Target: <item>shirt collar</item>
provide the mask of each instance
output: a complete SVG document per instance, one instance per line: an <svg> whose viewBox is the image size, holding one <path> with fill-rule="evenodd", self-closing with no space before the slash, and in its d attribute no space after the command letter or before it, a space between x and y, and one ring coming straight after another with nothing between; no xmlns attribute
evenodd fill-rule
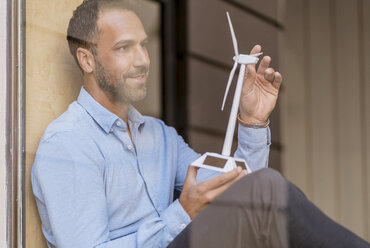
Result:
<svg viewBox="0 0 370 248"><path fill-rule="evenodd" d="M114 114L104 107L99 103L82 87L79 95L77 101L89 114L101 127L106 133L109 133L112 127L119 117ZM144 118L134 107L130 105L128 112L128 120L135 123L140 125L144 123Z"/></svg>

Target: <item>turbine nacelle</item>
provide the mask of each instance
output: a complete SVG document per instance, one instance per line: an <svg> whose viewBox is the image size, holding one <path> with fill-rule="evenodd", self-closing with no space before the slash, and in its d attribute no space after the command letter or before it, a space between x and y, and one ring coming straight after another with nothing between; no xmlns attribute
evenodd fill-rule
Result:
<svg viewBox="0 0 370 248"><path fill-rule="evenodd" d="M257 53L259 54L248 55L242 54L237 55L239 56L234 56L233 59L236 63L241 64L254 64L258 63L259 59L258 56L262 54L263 53Z"/></svg>

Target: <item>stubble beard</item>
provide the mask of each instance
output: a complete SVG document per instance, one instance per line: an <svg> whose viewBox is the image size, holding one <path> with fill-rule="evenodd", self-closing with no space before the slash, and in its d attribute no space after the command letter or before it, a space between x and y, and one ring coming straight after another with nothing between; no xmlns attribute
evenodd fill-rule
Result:
<svg viewBox="0 0 370 248"><path fill-rule="evenodd" d="M127 82L127 79L134 76L144 74L147 79L149 71L148 66L143 66L136 69L127 73L121 78L114 78L106 69L100 62L97 58L96 60L96 71L95 76L98 86L105 92L115 101L127 103L131 103L139 101L145 98L147 90L146 83L136 84L132 86Z"/></svg>

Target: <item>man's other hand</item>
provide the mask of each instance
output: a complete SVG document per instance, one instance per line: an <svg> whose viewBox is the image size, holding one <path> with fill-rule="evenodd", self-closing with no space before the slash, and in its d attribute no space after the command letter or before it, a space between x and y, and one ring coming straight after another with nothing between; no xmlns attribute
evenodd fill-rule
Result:
<svg viewBox="0 0 370 248"><path fill-rule="evenodd" d="M240 116L242 120L250 124L264 124L275 106L278 96L279 89L282 82L282 77L280 73L269 67L272 59L268 56L264 56L261 61L256 72L256 65L252 64L248 65L245 75L240 104ZM257 45L252 48L251 54L255 54L261 52L261 46Z"/></svg>
<svg viewBox="0 0 370 248"><path fill-rule="evenodd" d="M186 178L184 184L182 192L180 196L179 200L182 206L191 218L192 219L198 215L202 210L216 198L227 189L235 182L247 174L247 170L242 170L240 166L231 171L206 181L199 183L195 180L199 167L189 166Z"/></svg>

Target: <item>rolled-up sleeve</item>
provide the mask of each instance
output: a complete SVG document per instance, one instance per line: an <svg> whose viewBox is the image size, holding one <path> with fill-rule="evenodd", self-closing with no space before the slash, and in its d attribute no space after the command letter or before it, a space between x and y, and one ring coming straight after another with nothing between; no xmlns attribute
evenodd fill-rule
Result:
<svg viewBox="0 0 370 248"><path fill-rule="evenodd" d="M269 150L271 143L271 136L269 127L256 129L252 128L245 127L239 124L238 135L238 147L234 155L236 157L245 159L245 160L252 171L256 171L268 167Z"/></svg>

